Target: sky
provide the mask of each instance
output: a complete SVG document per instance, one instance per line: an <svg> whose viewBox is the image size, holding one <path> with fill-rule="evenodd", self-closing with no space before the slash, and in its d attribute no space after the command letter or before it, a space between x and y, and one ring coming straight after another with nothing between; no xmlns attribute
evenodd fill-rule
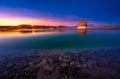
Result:
<svg viewBox="0 0 120 79"><path fill-rule="evenodd" d="M120 25L120 0L0 0L0 24L3 25L14 25L23 24L40 25L67 25L71 26L76 25L80 22L79 21L84 19L85 21L86 19L89 24L102 25Z"/></svg>

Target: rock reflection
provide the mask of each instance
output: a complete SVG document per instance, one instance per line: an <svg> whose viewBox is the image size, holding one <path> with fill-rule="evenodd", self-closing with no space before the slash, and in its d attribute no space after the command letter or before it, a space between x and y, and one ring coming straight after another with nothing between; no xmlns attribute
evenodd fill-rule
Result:
<svg viewBox="0 0 120 79"><path fill-rule="evenodd" d="M85 29L80 29L79 28L78 33L80 36L85 36L86 35L86 31L88 30Z"/></svg>

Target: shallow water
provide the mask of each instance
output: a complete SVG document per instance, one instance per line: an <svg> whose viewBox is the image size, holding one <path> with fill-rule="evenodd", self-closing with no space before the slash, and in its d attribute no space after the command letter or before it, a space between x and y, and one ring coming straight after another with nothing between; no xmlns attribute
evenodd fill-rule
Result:
<svg viewBox="0 0 120 79"><path fill-rule="evenodd" d="M11 51L13 55L15 52L16 51L23 51L40 50L44 50L49 49L47 50L56 49L74 49L91 48L116 48L120 47L120 30L29 30L25 31L14 31L0 32L0 55L5 54L5 55L10 54Z"/></svg>

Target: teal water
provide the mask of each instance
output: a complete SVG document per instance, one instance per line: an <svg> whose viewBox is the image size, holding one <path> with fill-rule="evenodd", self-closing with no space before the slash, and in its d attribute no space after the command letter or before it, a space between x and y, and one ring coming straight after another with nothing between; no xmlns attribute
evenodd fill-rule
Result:
<svg viewBox="0 0 120 79"><path fill-rule="evenodd" d="M29 31L21 32L17 31L5 32L0 32L0 55L3 54L9 54L9 52L19 51L23 51L40 50L44 50L61 49L74 49L91 48L101 48L108 47L106 48L116 47L120 47L120 30L48 30L40 31L36 30L38 31Z"/></svg>

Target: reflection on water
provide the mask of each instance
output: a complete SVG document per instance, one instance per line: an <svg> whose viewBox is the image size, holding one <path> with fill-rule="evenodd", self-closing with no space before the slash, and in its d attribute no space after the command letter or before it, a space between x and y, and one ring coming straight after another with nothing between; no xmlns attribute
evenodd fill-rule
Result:
<svg viewBox="0 0 120 79"><path fill-rule="evenodd" d="M103 30L105 29L101 30L91 30L83 29L79 29L77 30L78 34L79 35L83 37L88 33L88 34L93 33L99 32L104 33L112 33L117 32L115 33L120 32L120 30Z"/></svg>
<svg viewBox="0 0 120 79"><path fill-rule="evenodd" d="M56 34L60 32L64 32L64 30L16 30L12 31L0 31L0 38L7 38L20 37L29 36L42 35L47 35Z"/></svg>
<svg viewBox="0 0 120 79"><path fill-rule="evenodd" d="M57 30L46 30L32 29L34 30L28 29L30 30L26 29L25 30L21 30L7 31L0 31L0 35L2 39L2 37L6 37L19 36L23 36L27 34L28 35L39 35L37 34L41 35L52 34L62 33L75 32L75 30L78 34L79 35L83 37L84 36L88 33L88 34L90 33L101 32L108 33L112 32L110 33L115 32L120 32L120 30L90 30L84 29L70 30L59 29Z"/></svg>
<svg viewBox="0 0 120 79"><path fill-rule="evenodd" d="M86 29L82 29L80 30L79 28L78 33L80 36L85 36L86 34L87 29L86 31Z"/></svg>
<svg viewBox="0 0 120 79"><path fill-rule="evenodd" d="M84 29L80 30L75 30L71 29L73 30L32 30L12 31L8 31L0 32L0 51L11 51L16 50L14 51L21 50L35 50L58 49L79 49L84 48L105 47L120 47L120 41L119 43L120 37L120 30L88 30Z"/></svg>

